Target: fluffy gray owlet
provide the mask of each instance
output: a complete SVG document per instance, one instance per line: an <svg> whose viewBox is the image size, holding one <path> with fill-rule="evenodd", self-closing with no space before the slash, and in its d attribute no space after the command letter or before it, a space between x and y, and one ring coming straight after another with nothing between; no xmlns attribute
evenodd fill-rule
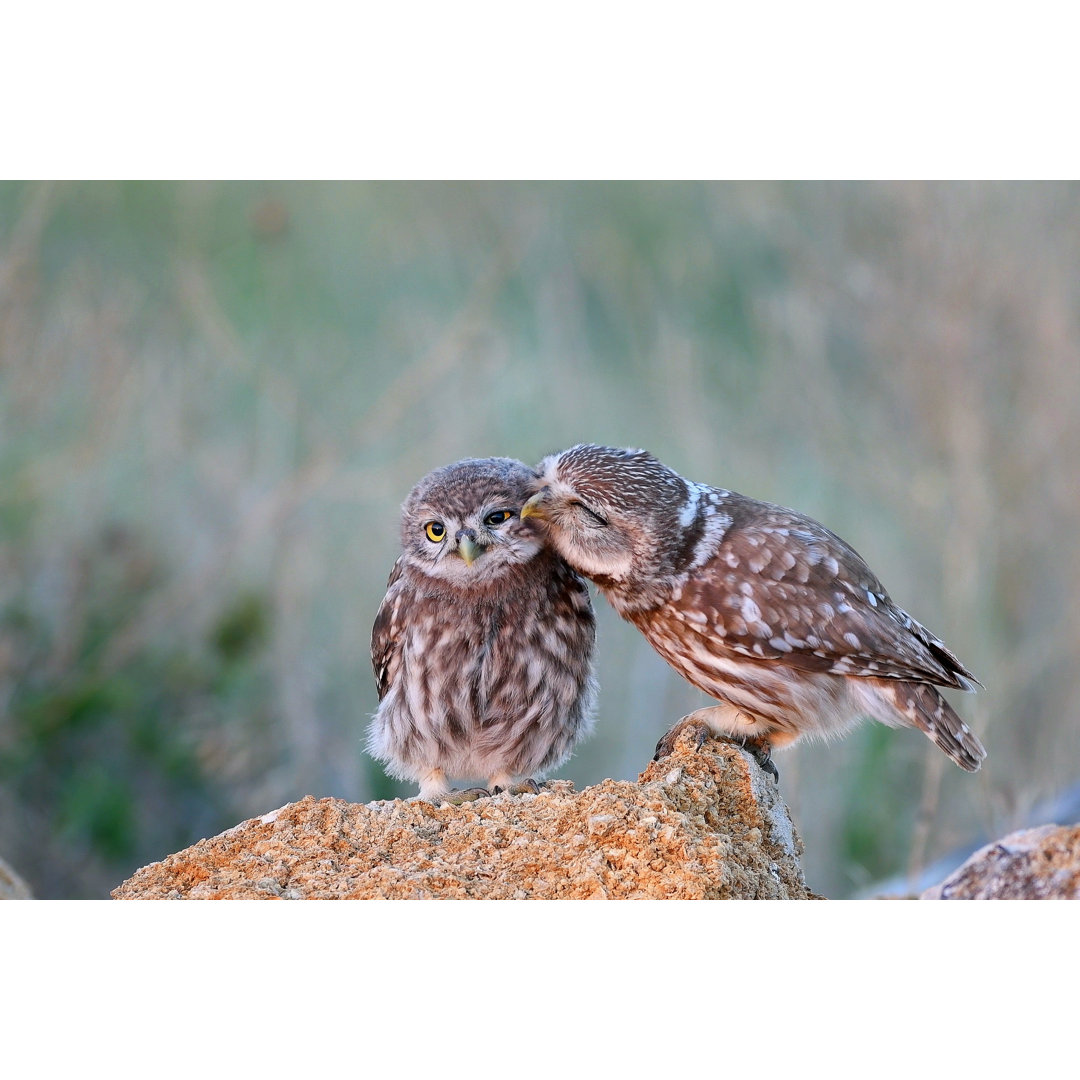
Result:
<svg viewBox="0 0 1080 1080"><path fill-rule="evenodd" d="M450 792L449 777L484 778L492 789L512 788L560 765L591 726L596 688L591 666L596 626L586 583L553 551L543 545L535 523L522 520L518 514L535 483L533 470L510 458L468 459L433 471L418 483L402 505L401 550L372 630L372 659L380 704L369 729L367 749L396 778L420 783L420 798L437 803Z"/></svg>
<svg viewBox="0 0 1080 1080"><path fill-rule="evenodd" d="M593 580L621 616L638 627L661 656L688 681L721 703L686 719L723 736L753 742L769 768L768 748L782 747L804 736L827 737L845 732L865 715L889 725L918 727L963 770L976 771L986 753L979 740L934 687L973 690L977 680L943 643L891 600L879 580L849 545L818 522L794 511L684 479L645 451L580 445L546 458L538 467L537 493L523 506L522 517L543 519L548 541L570 565ZM662 738L658 753L671 749L675 731Z"/></svg>

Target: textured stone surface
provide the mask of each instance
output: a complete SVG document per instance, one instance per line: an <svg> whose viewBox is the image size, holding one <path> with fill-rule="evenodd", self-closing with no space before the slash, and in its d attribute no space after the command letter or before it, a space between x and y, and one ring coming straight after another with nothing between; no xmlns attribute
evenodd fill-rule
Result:
<svg viewBox="0 0 1080 1080"><path fill-rule="evenodd" d="M569 781L549 781L538 795L501 795L459 807L400 801L352 804L336 799L307 797L141 869L111 894L119 898L810 898L797 860L802 847L775 786L747 753L713 739L695 751L691 737L682 737L669 757L649 765L636 783L608 780L576 793Z"/></svg>
<svg viewBox="0 0 1080 1080"><path fill-rule="evenodd" d="M1080 899L1080 825L1063 826L1048 825L1016 832L979 850L941 884L922 893L922 899Z"/></svg>
<svg viewBox="0 0 1080 1080"><path fill-rule="evenodd" d="M0 858L0 900L32 899L32 893L29 887L4 860Z"/></svg>

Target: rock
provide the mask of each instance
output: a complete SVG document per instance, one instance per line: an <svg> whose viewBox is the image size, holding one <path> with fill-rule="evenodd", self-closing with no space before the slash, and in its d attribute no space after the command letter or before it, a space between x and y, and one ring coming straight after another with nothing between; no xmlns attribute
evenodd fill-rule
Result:
<svg viewBox="0 0 1080 1080"><path fill-rule="evenodd" d="M979 850L941 884L922 893L922 899L1080 899L1080 825L1062 826L1052 824L1015 832Z"/></svg>
<svg viewBox="0 0 1080 1080"><path fill-rule="evenodd" d="M3 859L0 859L0 900L24 900L33 898L30 888Z"/></svg>
<svg viewBox="0 0 1080 1080"><path fill-rule="evenodd" d="M710 739L697 751L685 735L668 758L649 765L636 782L607 780L576 793L570 781L549 781L537 795L501 795L458 806L395 800L363 805L309 796L143 868L111 893L120 898L811 898L797 860L802 847L775 785L748 754L728 743Z"/></svg>

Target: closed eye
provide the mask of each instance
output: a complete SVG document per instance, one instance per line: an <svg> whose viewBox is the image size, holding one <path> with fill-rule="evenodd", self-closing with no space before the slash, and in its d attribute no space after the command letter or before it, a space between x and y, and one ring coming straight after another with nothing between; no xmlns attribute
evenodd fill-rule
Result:
<svg viewBox="0 0 1080 1080"><path fill-rule="evenodd" d="M608 521L592 510L585 504L577 499L569 503L569 506L581 509L598 524L605 527L608 525Z"/></svg>
<svg viewBox="0 0 1080 1080"><path fill-rule="evenodd" d="M495 511L487 515L484 519L484 524L490 527L498 526L515 516L513 511L504 509Z"/></svg>

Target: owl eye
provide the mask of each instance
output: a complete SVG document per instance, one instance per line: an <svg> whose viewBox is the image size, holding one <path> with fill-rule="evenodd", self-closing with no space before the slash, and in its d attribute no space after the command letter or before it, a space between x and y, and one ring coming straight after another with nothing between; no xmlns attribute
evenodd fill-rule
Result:
<svg viewBox="0 0 1080 1080"><path fill-rule="evenodd" d="M430 521L425 527L425 533L428 539L435 543L439 543L445 538L446 530L443 523L436 521Z"/></svg>
<svg viewBox="0 0 1080 1080"><path fill-rule="evenodd" d="M484 520L485 525L492 526L500 525L514 516L513 512L509 510L497 510L487 515Z"/></svg>
<svg viewBox="0 0 1080 1080"><path fill-rule="evenodd" d="M579 500L572 500L568 505L573 508L579 509L582 511L597 524L605 527L608 525L608 521Z"/></svg>

